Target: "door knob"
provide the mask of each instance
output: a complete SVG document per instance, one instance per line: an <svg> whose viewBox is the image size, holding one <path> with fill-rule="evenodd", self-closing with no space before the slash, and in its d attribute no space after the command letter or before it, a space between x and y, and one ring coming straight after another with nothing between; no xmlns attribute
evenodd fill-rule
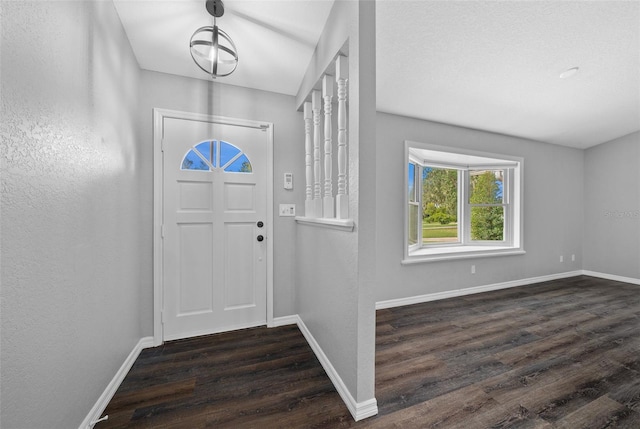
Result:
<svg viewBox="0 0 640 429"><path fill-rule="evenodd" d="M257 237L257 241L260 242L262 242L264 239L263 235L258 235Z"/></svg>

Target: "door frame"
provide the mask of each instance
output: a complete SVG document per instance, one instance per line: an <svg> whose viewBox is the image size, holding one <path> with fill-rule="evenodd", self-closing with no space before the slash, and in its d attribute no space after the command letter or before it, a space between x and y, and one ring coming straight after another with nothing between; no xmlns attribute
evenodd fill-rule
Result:
<svg viewBox="0 0 640 429"><path fill-rule="evenodd" d="M164 119L169 118L194 121L211 122L228 125L264 129L267 139L266 204L267 267L266 292L266 322L269 327L273 326L273 182L273 123L180 111L160 108L153 108L153 148L154 170L153 194L154 200L153 227L153 339L154 347L163 344L163 334L162 313L164 306L163 293L164 289L163 280L163 193L163 180L164 176L163 161L163 149Z"/></svg>

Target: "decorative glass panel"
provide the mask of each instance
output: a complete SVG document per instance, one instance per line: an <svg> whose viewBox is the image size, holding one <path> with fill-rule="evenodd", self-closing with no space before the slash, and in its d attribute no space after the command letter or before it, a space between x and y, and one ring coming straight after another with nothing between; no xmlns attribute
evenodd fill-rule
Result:
<svg viewBox="0 0 640 429"><path fill-rule="evenodd" d="M219 166L223 167L231 160L237 155L241 152L238 148L226 142L222 141L220 143L220 161Z"/></svg>
<svg viewBox="0 0 640 429"><path fill-rule="evenodd" d="M252 172L252 168L251 164L245 154L243 154L230 164L223 170L226 172L251 173Z"/></svg>
<svg viewBox="0 0 640 429"><path fill-rule="evenodd" d="M224 168L224 172L252 173L252 166L247 156L241 152L239 148L229 143L221 141L212 140L199 143L188 151L183 159L181 167L182 170L191 170L210 171L216 168Z"/></svg>
<svg viewBox="0 0 640 429"><path fill-rule="evenodd" d="M192 149L185 156L182 163L181 168L183 170L198 170L209 171L210 169L208 164Z"/></svg>
<svg viewBox="0 0 640 429"><path fill-rule="evenodd" d="M215 162L212 162L212 160L211 153L212 155L211 147L213 142L212 142L206 141L208 142L203 142L197 145L195 148L204 158L211 162L214 167L215 167Z"/></svg>

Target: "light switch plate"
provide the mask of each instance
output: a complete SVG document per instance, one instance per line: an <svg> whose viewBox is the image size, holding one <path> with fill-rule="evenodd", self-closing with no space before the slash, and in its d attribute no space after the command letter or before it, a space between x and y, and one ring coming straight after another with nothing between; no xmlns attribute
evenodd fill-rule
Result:
<svg viewBox="0 0 640 429"><path fill-rule="evenodd" d="M279 207L279 216L295 216L295 204L280 204Z"/></svg>

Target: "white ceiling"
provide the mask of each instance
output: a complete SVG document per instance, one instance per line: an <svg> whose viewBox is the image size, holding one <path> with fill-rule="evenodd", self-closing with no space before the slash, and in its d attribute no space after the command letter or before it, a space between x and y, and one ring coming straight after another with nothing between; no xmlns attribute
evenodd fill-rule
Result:
<svg viewBox="0 0 640 429"><path fill-rule="evenodd" d="M231 75L216 79L222 83L293 95L297 92L331 8L334 0L224 0L224 15L217 19L217 25L231 37L238 51L238 67ZM205 9L205 0L113 0L140 67L144 69L200 79L212 80L207 74L198 68L191 57L189 47L190 38L199 27L212 25L213 19Z"/></svg>
<svg viewBox="0 0 640 429"><path fill-rule="evenodd" d="M533 139L555 144L585 148L640 130L640 0L611 1L435 1L377 0L377 107L380 111ZM230 77L218 78L219 82L293 95L297 91L334 0L225 0L225 14L217 24L233 38L239 53L239 67ZM212 24L202 0L115 0L115 4L140 65L144 69L204 79L209 79L192 61L188 47L190 37L197 27ZM570 78L561 80L558 75L572 67L580 67L579 73Z"/></svg>

